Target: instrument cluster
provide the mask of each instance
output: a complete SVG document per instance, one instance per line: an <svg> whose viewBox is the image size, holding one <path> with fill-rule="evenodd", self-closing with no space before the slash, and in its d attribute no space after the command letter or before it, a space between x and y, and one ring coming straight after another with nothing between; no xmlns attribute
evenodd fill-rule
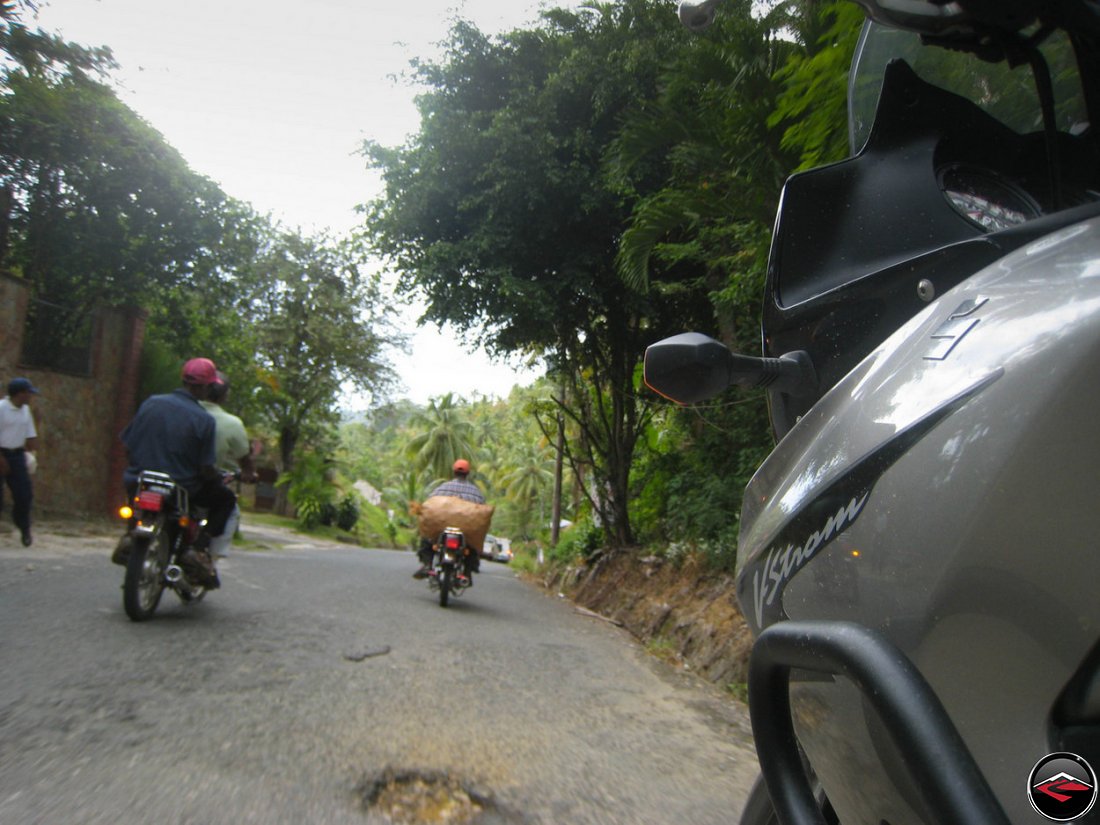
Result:
<svg viewBox="0 0 1100 825"><path fill-rule="evenodd" d="M964 218L988 233L1017 226L1042 215L1042 211L1037 201L1022 188L992 171L968 165L959 164L946 167L940 173L940 186L950 205Z"/></svg>

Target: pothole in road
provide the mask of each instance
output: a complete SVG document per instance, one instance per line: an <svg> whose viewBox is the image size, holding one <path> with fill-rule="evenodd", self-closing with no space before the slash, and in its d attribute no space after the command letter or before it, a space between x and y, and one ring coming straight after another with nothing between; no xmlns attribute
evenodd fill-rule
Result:
<svg viewBox="0 0 1100 825"><path fill-rule="evenodd" d="M389 768L376 777L367 780L360 786L360 794L366 810L385 817L394 825L434 825L441 822L450 825L512 825L524 822L523 818L506 811L489 794L445 773L410 771L397 771Z"/></svg>

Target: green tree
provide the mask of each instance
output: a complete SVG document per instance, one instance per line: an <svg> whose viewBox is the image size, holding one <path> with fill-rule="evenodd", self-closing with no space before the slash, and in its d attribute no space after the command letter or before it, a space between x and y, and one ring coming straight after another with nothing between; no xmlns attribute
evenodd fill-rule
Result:
<svg viewBox="0 0 1100 825"><path fill-rule="evenodd" d="M422 409L407 399L400 399L374 408L357 420L344 422L340 428L340 449L338 456L353 478L366 480L384 495L392 506L404 513L408 500L422 497L418 494L411 495L386 496L387 491L399 486L395 480L405 475L411 466L404 450L410 437L409 422Z"/></svg>
<svg viewBox="0 0 1100 825"><path fill-rule="evenodd" d="M384 499L393 505L396 512L406 515L411 515L414 503L420 502L427 494L431 487L430 480L427 473L418 471L407 465L394 479L394 483L382 490Z"/></svg>
<svg viewBox="0 0 1100 825"><path fill-rule="evenodd" d="M765 15L753 17L751 2L723 3L716 25L669 58L657 98L647 107L631 114L614 146L611 168L624 193L639 195L618 251L619 272L631 284L654 293L680 312L683 326L713 333L737 350L752 351L758 347L759 308L773 220L784 178L800 165L839 159L846 154L845 94L848 66L862 13L853 3L774 3ZM772 445L762 397L732 393L711 405L687 410L664 406L631 472L640 534L649 541L698 542L724 563L733 564L742 488ZM710 311L698 301L706 296Z"/></svg>
<svg viewBox="0 0 1100 825"><path fill-rule="evenodd" d="M37 3L30 0L0 0L0 20L4 20L19 21L24 10L34 13L37 11Z"/></svg>
<svg viewBox="0 0 1100 825"><path fill-rule="evenodd" d="M0 267L30 282L32 301L23 357L35 364L35 349L51 356L90 331L95 309L102 304L139 305L148 311L143 387L158 392L178 383L178 365L193 355L211 356L231 378L233 407L254 430L278 443L281 470L292 472L297 448L307 447L329 462L334 445L337 398L353 389L379 396L390 386L384 350L400 341L390 326L376 277L367 276L362 250L349 241L302 237L227 196L210 180L194 172L154 129L121 103L104 81L115 67L109 48L87 48L27 27L20 18L36 6L33 2L2 2L0 18ZM304 482L312 465L308 461L297 480Z"/></svg>
<svg viewBox="0 0 1100 825"><path fill-rule="evenodd" d="M400 148L366 145L364 152L387 184L385 196L365 207L370 240L401 276L401 289L425 296L428 320L470 331L492 351L536 353L544 358L557 389L526 406L529 420L542 424L531 440L557 442L560 412L573 487L616 545L632 543L635 515L646 537L728 541L745 481L770 444L762 397L752 397L693 411L672 410L640 391L639 359L647 343L688 328L710 331L741 350L758 347L758 311L772 224L783 180L812 150L830 158L845 127L835 92L844 86L851 15L836 17L837 4L773 3L765 15L754 17L750 0L729 0L712 30L699 37L680 28L669 4L650 0L546 12L538 28L490 38L465 23L454 26L442 61L414 64L414 77L423 87L421 132ZM475 406L473 416L491 483L506 492L507 471L518 465L524 430ZM790 130L800 116L772 115L815 93L823 112L812 145ZM830 59L813 64L822 75L809 85L804 61L828 50ZM507 495L500 514L509 526L525 518ZM670 432L661 435L648 425L656 413ZM583 509L575 497L573 517Z"/></svg>
<svg viewBox="0 0 1100 825"><path fill-rule="evenodd" d="M807 6L802 16L801 41L803 47L791 54L776 76L785 87L766 123L771 127L783 126L782 147L799 153L799 169L806 169L826 163L841 160L848 156L847 101L849 69L864 17L862 8L846 0L829 0Z"/></svg>
<svg viewBox="0 0 1100 825"><path fill-rule="evenodd" d="M285 489L287 499L294 509L295 515L307 529L315 528L323 522L326 511L333 508L337 495L337 488L331 483L330 476L332 471L321 454L311 451L304 451L293 467L281 475L277 484L279 489Z"/></svg>
<svg viewBox="0 0 1100 825"><path fill-rule="evenodd" d="M388 334L388 313L375 278L364 274L361 260L353 247L323 238L307 238L291 232L279 232L249 272L238 307L241 317L249 319L254 352L252 367L257 378L256 409L277 440L282 471L291 472L298 445L307 439L315 449L322 441L334 451L337 399L346 386L377 395L385 392L393 376L384 354L399 338Z"/></svg>
<svg viewBox="0 0 1100 825"><path fill-rule="evenodd" d="M426 410L413 416L409 426L417 433L408 443L406 451L417 471L429 471L436 481L451 478L453 462L459 458L469 459L477 453L473 437L473 427L467 418L465 409L455 399L452 393L448 393L439 398L431 399Z"/></svg>
<svg viewBox="0 0 1100 825"><path fill-rule="evenodd" d="M46 318L35 305L29 315L28 344L32 352L39 343L57 352L89 325L91 312L98 304L164 303L183 286L210 271L209 250L217 247L222 233L221 211L226 197L215 184L191 171L181 156L152 128L118 100L111 89L99 80L115 66L108 48L88 49L11 21L0 27L0 198L0 266L30 281L34 297L65 305Z"/></svg>
<svg viewBox="0 0 1100 825"><path fill-rule="evenodd" d="M669 5L648 0L627 0L614 4L594 4L578 12L555 10L545 13L540 29L490 38L466 23L454 26L443 62L417 64L415 76L428 90L420 98L421 132L397 150L368 144L364 152L383 176L387 192L366 208L367 226L375 247L402 274L402 288L425 296L428 320L475 332L490 351L542 353L554 373L572 384L567 413L585 433L585 451L574 460L591 463L601 480L588 491L615 543L631 544L628 477L636 440L648 414L637 396L637 364L662 317L658 306L625 283L615 272L613 252L630 210L604 176L605 155L627 110L654 96L660 63L683 34Z"/></svg>
<svg viewBox="0 0 1100 825"><path fill-rule="evenodd" d="M755 331L772 226L783 181L798 162L798 154L781 139L781 131L769 127L769 119L785 93L783 74L803 50L789 35L803 35L807 20L818 20L795 3L775 3L765 15L755 17L751 0L731 0L723 5L715 24L670 55L655 99L630 113L610 152L613 178L635 205L618 249L617 264L621 277L637 288L654 292L679 318L682 326L715 331L730 345L750 344Z"/></svg>
<svg viewBox="0 0 1100 825"><path fill-rule="evenodd" d="M222 308L237 305L240 285L236 276L253 261L270 225L246 205L226 197L212 182L190 170L180 155L154 130L120 102L104 81L115 67L109 48L85 48L15 22L0 25L0 84L4 93L0 95L0 267L30 282L31 296L22 360L44 367L83 370L96 311L103 304L140 306L148 312L142 386L147 395L177 385L179 364L197 354L212 356L234 381L233 404L248 421L256 419L248 408L254 397L254 370L243 370L255 350L247 318Z"/></svg>
<svg viewBox="0 0 1100 825"><path fill-rule="evenodd" d="M524 538L531 538L531 520L537 515L541 526L546 520L546 504L552 488L554 459L543 443L528 441L523 443L512 457L502 478L508 496L516 505L519 531Z"/></svg>

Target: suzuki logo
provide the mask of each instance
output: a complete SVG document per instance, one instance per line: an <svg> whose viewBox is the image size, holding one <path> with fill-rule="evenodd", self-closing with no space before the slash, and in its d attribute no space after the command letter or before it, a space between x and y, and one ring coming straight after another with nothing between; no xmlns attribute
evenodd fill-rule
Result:
<svg viewBox="0 0 1100 825"><path fill-rule="evenodd" d="M980 319L972 316L983 306L988 302L988 298L976 298L963 301L937 329L932 333L931 337L933 344L929 352L924 355L924 360L945 360L955 347L972 329L978 325Z"/></svg>

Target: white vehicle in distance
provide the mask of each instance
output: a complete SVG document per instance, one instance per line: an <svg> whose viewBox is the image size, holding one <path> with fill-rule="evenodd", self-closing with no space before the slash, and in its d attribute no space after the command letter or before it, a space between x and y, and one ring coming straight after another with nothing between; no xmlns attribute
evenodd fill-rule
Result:
<svg viewBox="0 0 1100 825"><path fill-rule="evenodd" d="M513 552L511 548L511 540L508 538L503 538L488 534L485 539L481 554L483 558L507 564L513 559Z"/></svg>

